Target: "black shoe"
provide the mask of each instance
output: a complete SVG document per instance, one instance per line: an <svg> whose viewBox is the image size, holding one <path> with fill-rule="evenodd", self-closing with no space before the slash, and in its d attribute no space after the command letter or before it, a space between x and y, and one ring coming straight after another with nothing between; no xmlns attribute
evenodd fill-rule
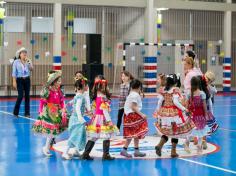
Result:
<svg viewBox="0 0 236 176"><path fill-rule="evenodd" d="M25 117L30 118L30 114L25 114Z"/></svg>
<svg viewBox="0 0 236 176"><path fill-rule="evenodd" d="M13 114L17 119L19 117L18 114L13 113Z"/></svg>
<svg viewBox="0 0 236 176"><path fill-rule="evenodd" d="M156 154L161 157L162 154L161 149L159 146L155 146Z"/></svg>
<svg viewBox="0 0 236 176"><path fill-rule="evenodd" d="M115 158L110 156L109 152L110 144L110 140L104 140L103 143L103 160L114 160Z"/></svg>
<svg viewBox="0 0 236 176"><path fill-rule="evenodd" d="M108 161L113 160L116 158L114 157L112 157L109 153L107 154L103 154L103 158L101 159L106 160L110 160Z"/></svg>
<svg viewBox="0 0 236 176"><path fill-rule="evenodd" d="M95 142L90 140L89 140L86 145L85 148L85 150L81 157L82 160L92 160L95 159L89 156L89 155L91 151L94 146Z"/></svg>
<svg viewBox="0 0 236 176"><path fill-rule="evenodd" d="M94 158L92 157L90 157L90 155L86 153L83 153L81 157L82 160L94 160Z"/></svg>

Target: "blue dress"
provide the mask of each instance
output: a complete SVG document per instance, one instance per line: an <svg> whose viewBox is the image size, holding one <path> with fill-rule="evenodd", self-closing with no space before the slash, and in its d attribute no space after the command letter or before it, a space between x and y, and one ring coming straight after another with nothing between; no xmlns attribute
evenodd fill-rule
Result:
<svg viewBox="0 0 236 176"><path fill-rule="evenodd" d="M68 130L70 135L68 141L68 146L72 148L73 147L74 147L79 151L80 151L84 150L86 143L86 135L85 122L83 118L85 110L85 99L83 95L81 94L77 94L73 99L73 107L72 114L69 120L69 125ZM80 109L77 109L78 108Z"/></svg>

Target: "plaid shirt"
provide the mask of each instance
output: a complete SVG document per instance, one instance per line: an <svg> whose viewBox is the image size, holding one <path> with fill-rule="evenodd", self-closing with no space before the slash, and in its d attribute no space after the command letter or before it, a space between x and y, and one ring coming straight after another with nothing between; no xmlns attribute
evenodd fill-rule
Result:
<svg viewBox="0 0 236 176"><path fill-rule="evenodd" d="M122 84L120 85L120 89L119 104L119 109L124 108L125 100L126 102L126 97L128 96L129 92L129 88L130 84Z"/></svg>

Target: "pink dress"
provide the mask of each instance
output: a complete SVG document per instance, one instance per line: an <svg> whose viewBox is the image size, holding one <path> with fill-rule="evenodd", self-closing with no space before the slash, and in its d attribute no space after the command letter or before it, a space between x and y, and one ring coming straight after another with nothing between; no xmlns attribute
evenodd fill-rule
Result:
<svg viewBox="0 0 236 176"><path fill-rule="evenodd" d="M39 133L51 136L55 136L59 134L65 130L65 126L62 122L62 118L66 116L66 115L65 111L61 111L63 110L65 106L64 101L64 97L62 91L59 89L55 91L56 90L52 90L49 88L44 88L41 92L41 96L39 108L39 113L40 113L37 120L34 124L32 128L35 133Z"/></svg>
<svg viewBox="0 0 236 176"><path fill-rule="evenodd" d="M86 129L87 131L88 138L97 138L108 139L112 136L116 134L118 134L118 128L114 125L112 124L111 119L109 113L110 107L110 103L106 98L104 95L100 94L101 95L98 95L95 101L95 113L91 120L88 124Z"/></svg>
<svg viewBox="0 0 236 176"><path fill-rule="evenodd" d="M205 116L205 113L203 105L203 101L206 101L206 96L204 92L202 91L200 91L200 95L193 96L193 98L190 98L190 96L188 96L189 100L189 109L192 115L191 116L192 119L195 125L195 127L192 132L191 136L199 137L203 137L207 135L210 130L208 126L207 125L207 116Z"/></svg>

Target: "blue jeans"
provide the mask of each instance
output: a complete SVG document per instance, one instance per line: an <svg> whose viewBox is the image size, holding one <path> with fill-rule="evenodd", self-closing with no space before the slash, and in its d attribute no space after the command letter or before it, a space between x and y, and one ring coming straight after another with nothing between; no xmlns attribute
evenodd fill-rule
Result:
<svg viewBox="0 0 236 176"><path fill-rule="evenodd" d="M16 115L20 114L19 113L20 106L24 95L25 95L25 115L30 115L30 79L29 77L24 79L22 78L17 78L17 87L18 95L14 110L13 114Z"/></svg>

